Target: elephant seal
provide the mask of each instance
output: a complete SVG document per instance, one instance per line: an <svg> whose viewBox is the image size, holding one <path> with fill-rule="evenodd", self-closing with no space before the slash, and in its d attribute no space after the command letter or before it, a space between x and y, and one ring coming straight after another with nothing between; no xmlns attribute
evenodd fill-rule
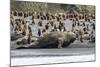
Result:
<svg viewBox="0 0 100 67"><path fill-rule="evenodd" d="M35 48L63 48L63 47L67 47L76 40L76 35L73 32L49 32L49 33L45 33L43 34L43 37L40 37L40 38L39 37L37 41L36 40L34 44L26 47L25 48L34 48L35 49ZM24 47L23 48L24 48Z"/></svg>

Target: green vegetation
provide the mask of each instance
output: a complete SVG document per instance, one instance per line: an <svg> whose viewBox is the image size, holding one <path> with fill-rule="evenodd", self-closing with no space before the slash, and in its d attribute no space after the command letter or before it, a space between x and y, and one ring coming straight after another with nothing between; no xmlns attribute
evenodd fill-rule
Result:
<svg viewBox="0 0 100 67"><path fill-rule="evenodd" d="M24 11L31 11L29 12L34 11L41 11L45 12L43 11L57 12L64 12L69 10L72 9L78 12L85 13L95 13L95 6L91 5L77 5L73 4L75 5L69 4L63 4L51 3L47 3L43 2L45 3L41 2L37 2L23 1L19 1L11 0L11 10L17 10L21 11L19 10Z"/></svg>

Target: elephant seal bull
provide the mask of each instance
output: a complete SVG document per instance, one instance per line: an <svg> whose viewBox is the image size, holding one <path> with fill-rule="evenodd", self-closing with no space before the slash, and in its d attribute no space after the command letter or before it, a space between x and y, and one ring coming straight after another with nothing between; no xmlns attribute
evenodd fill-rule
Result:
<svg viewBox="0 0 100 67"><path fill-rule="evenodd" d="M42 38L41 36L34 44L36 45L31 45L27 47L24 48L60 48L69 46L69 45L75 41L76 37L76 35L72 32L51 32L49 33L44 33Z"/></svg>

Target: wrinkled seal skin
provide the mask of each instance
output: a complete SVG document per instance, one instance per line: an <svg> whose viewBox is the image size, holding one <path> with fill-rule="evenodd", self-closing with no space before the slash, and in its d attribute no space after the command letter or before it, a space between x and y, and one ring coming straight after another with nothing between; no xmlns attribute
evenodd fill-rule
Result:
<svg viewBox="0 0 100 67"><path fill-rule="evenodd" d="M37 45L32 45L24 48L60 48L67 47L76 40L76 37L74 33L72 32L52 32L48 33L44 33L43 37L40 37L35 44ZM20 47L23 48L25 47Z"/></svg>

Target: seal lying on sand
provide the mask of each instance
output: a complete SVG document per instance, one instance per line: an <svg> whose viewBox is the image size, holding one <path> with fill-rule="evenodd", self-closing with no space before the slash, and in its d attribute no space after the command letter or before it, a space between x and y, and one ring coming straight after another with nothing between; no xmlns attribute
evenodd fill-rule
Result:
<svg viewBox="0 0 100 67"><path fill-rule="evenodd" d="M48 33L44 33L43 37L41 37L36 41L35 41L33 45L31 45L24 47L19 47L19 49L24 48L58 48L67 47L68 46L76 40L76 35L72 32L52 32Z"/></svg>

